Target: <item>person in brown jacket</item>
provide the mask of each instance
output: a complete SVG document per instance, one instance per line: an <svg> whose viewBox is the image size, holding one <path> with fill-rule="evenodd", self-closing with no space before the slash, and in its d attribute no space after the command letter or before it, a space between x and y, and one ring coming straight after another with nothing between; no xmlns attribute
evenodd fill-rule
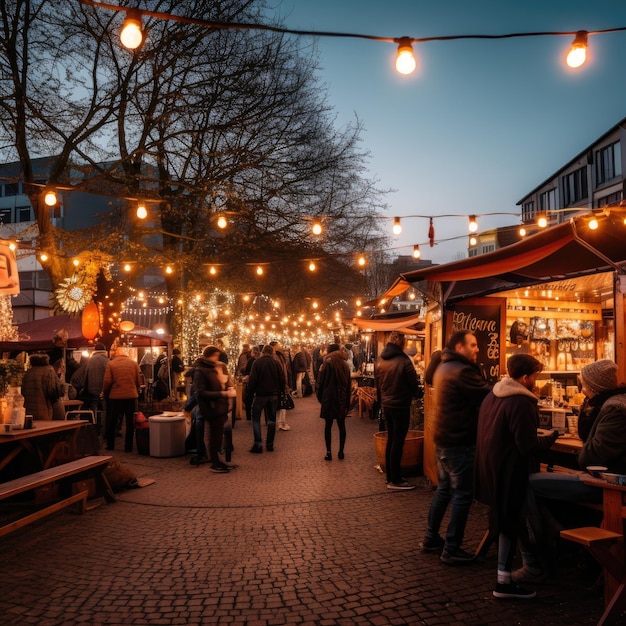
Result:
<svg viewBox="0 0 626 626"><path fill-rule="evenodd" d="M107 411L105 425L106 450L114 450L116 426L118 418L125 417L126 426L125 435L125 452L132 452L134 430L133 421L138 401L140 386L140 370L138 364L127 355L125 347L118 347L113 358L108 363L105 371L103 383L103 396L106 402Z"/></svg>
<svg viewBox="0 0 626 626"><path fill-rule="evenodd" d="M53 405L63 397L64 387L50 364L48 355L43 353L37 353L30 356L30 369L24 373L21 392L25 399L26 414L33 415L34 420L53 420Z"/></svg>

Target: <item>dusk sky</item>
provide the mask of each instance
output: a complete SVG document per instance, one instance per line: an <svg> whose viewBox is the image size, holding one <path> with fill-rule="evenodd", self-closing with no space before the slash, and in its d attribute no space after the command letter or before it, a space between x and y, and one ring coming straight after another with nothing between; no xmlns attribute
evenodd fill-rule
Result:
<svg viewBox="0 0 626 626"><path fill-rule="evenodd" d="M437 219L437 215L507 213L518 214L478 218L480 230L520 223L517 202L592 142L626 116L626 32L590 35L586 64L575 71L567 67L564 60L574 38L569 36L526 37L513 39L437 41L414 46L418 67L409 78L395 72L396 44L349 38L317 38L320 59L320 81L328 87L328 104L334 107L340 127L358 116L364 125L363 147L371 152L370 174L379 179L379 188L397 190L387 196L389 233L394 216L433 215L437 245L428 248L428 219L404 218L402 235L392 237L391 252L410 255L414 244L420 244L422 257L441 264L467 256L467 217ZM282 0L277 9L287 28L373 35L384 37L422 37L475 34L501 34L544 31L591 31L626 26L626 2L615 0L471 0Z"/></svg>

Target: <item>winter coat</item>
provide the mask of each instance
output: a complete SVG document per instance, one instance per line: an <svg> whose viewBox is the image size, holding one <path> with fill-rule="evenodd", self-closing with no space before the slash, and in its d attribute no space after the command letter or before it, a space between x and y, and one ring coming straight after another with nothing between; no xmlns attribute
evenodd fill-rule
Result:
<svg viewBox="0 0 626 626"><path fill-rule="evenodd" d="M423 393L419 383L419 377L411 360L398 345L388 342L376 364L374 375L376 382L378 399L383 407L394 408L405 408L411 405L412 399L422 397Z"/></svg>
<svg viewBox="0 0 626 626"><path fill-rule="evenodd" d="M299 373L308 372L311 365L311 357L306 350L301 350L293 357L293 370L296 374Z"/></svg>
<svg viewBox="0 0 626 626"><path fill-rule="evenodd" d="M316 381L316 397L321 404L320 415L321 419L342 419L346 417L350 406L351 394L351 379L350 370L347 360L347 354L340 349L327 355L324 359Z"/></svg>
<svg viewBox="0 0 626 626"><path fill-rule="evenodd" d="M475 446L479 406L491 388L491 384L484 378L478 365L456 351L444 349L441 356L441 362L434 372L433 379L436 413L433 438L436 446L441 448Z"/></svg>
<svg viewBox="0 0 626 626"><path fill-rule="evenodd" d="M194 364L192 389L198 403L200 413L204 419L210 420L223 417L228 413L228 398L223 395L223 385L218 376L222 371L222 365L200 356Z"/></svg>
<svg viewBox="0 0 626 626"><path fill-rule="evenodd" d="M82 390L81 397L86 396L97 397L102 393L103 387L104 376L109 359L106 351L94 351L86 362L74 374L71 378L70 382L73 387L78 390ZM87 383L85 390L85 382Z"/></svg>
<svg viewBox="0 0 626 626"><path fill-rule="evenodd" d="M30 369L25 372L23 377L21 391L25 399L24 405L27 415L33 415L34 420L53 420L53 405L64 396L64 386L50 364L48 355L30 355Z"/></svg>
<svg viewBox="0 0 626 626"><path fill-rule="evenodd" d="M540 470L537 456L538 450L549 448L558 436L557 431L553 435L538 437L539 416L536 396L520 383L510 378L505 378L494 385L493 389L482 402L479 413L474 472L475 499L492 507L493 522L497 525L493 530L516 533L523 519L529 473Z"/></svg>
<svg viewBox="0 0 626 626"><path fill-rule="evenodd" d="M608 467L609 472L626 474L626 388L621 388L617 390L609 390L589 400L589 404L598 411L588 436L578 456L578 462L581 468L591 465L602 465Z"/></svg>
<svg viewBox="0 0 626 626"><path fill-rule="evenodd" d="M248 393L249 397L260 396L278 396L286 391L286 381L285 370L280 361L274 356L265 354L255 360L252 366L248 382Z"/></svg>
<svg viewBox="0 0 626 626"><path fill-rule="evenodd" d="M103 386L102 390L105 399L134 399L138 398L141 384L140 377L141 375L139 367L135 361L128 356L123 354L118 354L109 361L106 367L103 382Z"/></svg>

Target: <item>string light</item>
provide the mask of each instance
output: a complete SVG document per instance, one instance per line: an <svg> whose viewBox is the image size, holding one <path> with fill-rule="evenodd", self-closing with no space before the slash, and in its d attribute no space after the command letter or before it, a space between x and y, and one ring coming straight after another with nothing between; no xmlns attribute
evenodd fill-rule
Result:
<svg viewBox="0 0 626 626"><path fill-rule="evenodd" d="M597 229L599 225L597 220L594 216L589 222L588 225L591 230L595 230Z"/></svg>
<svg viewBox="0 0 626 626"><path fill-rule="evenodd" d="M469 220L469 232L472 233L476 233L478 229L478 224L476 219L476 215L470 215Z"/></svg>
<svg viewBox="0 0 626 626"><path fill-rule="evenodd" d="M397 71L405 75L411 74L416 69L416 61L412 45L438 41L446 41L472 39L495 40L505 39L556 36L575 36L574 42L566 59L567 64L571 67L578 67L585 62L588 36L626 31L626 27L618 27L589 31L542 31L494 34L452 35L425 37L385 37L365 34L293 29L259 23L242 23L214 21L142 9L131 9L94 0L79 0L81 4L96 7L100 9L127 13L121 35L123 45L130 49L137 49L143 41L142 20L143 16L201 26L209 29L238 30L255 30L300 36L353 38L397 44L396 67Z"/></svg>
<svg viewBox="0 0 626 626"><path fill-rule="evenodd" d="M142 13L134 9L124 9L126 12L126 17L120 33L120 40L125 47L131 50L135 50L142 44L143 37L141 17Z"/></svg>
<svg viewBox="0 0 626 626"><path fill-rule="evenodd" d="M394 217L392 231L394 235L398 235L402 233L402 228L401 221L399 217Z"/></svg>
<svg viewBox="0 0 626 626"><path fill-rule="evenodd" d="M412 256L416 259L422 258L421 257L421 253L419 245L418 246L417 244L413 246L413 251Z"/></svg>
<svg viewBox="0 0 626 626"><path fill-rule="evenodd" d="M546 228L548 224L548 222L547 215L544 213L540 213L538 216L537 220L537 224L539 228Z"/></svg>
<svg viewBox="0 0 626 626"><path fill-rule="evenodd" d="M140 202L137 207L137 211L136 212L137 218L142 219L146 219L147 215L147 211L146 207L144 203Z"/></svg>
<svg viewBox="0 0 626 626"><path fill-rule="evenodd" d="M44 202L48 207L52 207L56 205L58 200L56 190L52 189L47 189L44 193Z"/></svg>
<svg viewBox="0 0 626 626"><path fill-rule="evenodd" d="M587 31L577 31L574 41L566 58L566 62L568 66L575 69L583 65L586 61L587 39Z"/></svg>
<svg viewBox="0 0 626 626"><path fill-rule="evenodd" d="M397 56L396 61L396 70L403 75L410 75L416 68L416 61L412 45L411 44L411 38L407 37L403 37L399 39Z"/></svg>
<svg viewBox="0 0 626 626"><path fill-rule="evenodd" d="M308 267L309 271L314 272L316 269L316 264L312 261L311 260Z"/></svg>
<svg viewBox="0 0 626 626"><path fill-rule="evenodd" d="M220 216L219 214L217 221L217 225L220 229L224 229L227 227L228 223L227 219L225 215L221 214Z"/></svg>
<svg viewBox="0 0 626 626"><path fill-rule="evenodd" d="M317 236L321 234L322 232L322 226L320 222L318 221L314 221L312 227L312 233Z"/></svg>

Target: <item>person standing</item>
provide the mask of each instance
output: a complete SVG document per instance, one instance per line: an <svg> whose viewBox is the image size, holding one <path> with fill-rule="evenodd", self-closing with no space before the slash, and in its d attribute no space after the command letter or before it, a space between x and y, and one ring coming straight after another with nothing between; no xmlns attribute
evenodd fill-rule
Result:
<svg viewBox="0 0 626 626"><path fill-rule="evenodd" d="M350 406L351 384L350 370L347 361L347 353L341 349L337 343L330 345L321 367L316 383L316 396L321 405L320 412L320 417L325 420L325 428L324 432L326 448L325 461L332 461L331 439L333 421L337 421L339 432L339 447L338 456L339 460L344 460L344 449L346 438L345 420Z"/></svg>
<svg viewBox="0 0 626 626"><path fill-rule="evenodd" d="M254 438L253 448L249 449L251 453L263 453L261 426L261 412L264 411L267 425L266 449L269 453L274 450L274 440L276 428L276 415L280 394L284 392L286 386L285 371L281 364L274 354L274 348L270 345L265 345L262 351L262 355L254 361L250 373L248 383L248 397L253 398L252 407L252 422Z"/></svg>
<svg viewBox="0 0 626 626"><path fill-rule="evenodd" d="M242 351L238 358L236 372L237 376L244 376L248 362L252 357L252 353L250 345L247 343L242 344Z"/></svg>
<svg viewBox="0 0 626 626"><path fill-rule="evenodd" d="M172 395L178 398L179 392L180 381L181 375L185 371L185 366L182 358L180 349L176 348L172 351L171 369L172 385Z"/></svg>
<svg viewBox="0 0 626 626"><path fill-rule="evenodd" d="M311 357L306 349L306 345L301 345L298 352L295 355L293 359L293 368L295 375L295 380L296 390L294 395L301 397L303 397L303 380L311 367Z"/></svg>
<svg viewBox="0 0 626 626"><path fill-rule="evenodd" d="M106 450L114 450L117 420L125 418L125 452L132 452L134 429L133 419L136 411L141 383L141 374L138 364L128 356L125 348L120 346L115 351L115 355L107 364L104 375L102 392L107 408L105 423Z"/></svg>
<svg viewBox="0 0 626 626"><path fill-rule="evenodd" d="M101 343L96 343L94 351L83 364L81 360L81 367L75 372L70 381L72 386L79 391L79 399L83 401L82 409L91 410L97 421L98 412L103 410L103 402L101 397L103 386L104 376L109 359L105 345Z"/></svg>
<svg viewBox="0 0 626 626"><path fill-rule="evenodd" d="M434 398L437 415L434 427L434 441L436 448L438 483L428 514L428 526L422 546L422 552L438 552L443 549L440 558L443 563L450 565L473 562L474 556L461 548L468 516L473 497L473 475L478 415L480 404L491 388L491 384L485 379L476 361L479 350L476 335L466 330L459 330L452 333L445 348L441 354L441 361L433 375ZM445 542L438 534L448 503L452 504Z"/></svg>
<svg viewBox="0 0 626 626"><path fill-rule="evenodd" d="M194 364L192 388L198 403L199 415L196 415L196 423L198 443L198 454L200 458L202 446L207 449L212 473L227 473L233 468L222 461L219 455L222 445L224 434L224 429L228 416L228 398L235 396L235 390L226 388L228 377L219 361L221 350L215 346L207 346L204 350L202 355ZM208 445L205 444L208 435Z"/></svg>
<svg viewBox="0 0 626 626"><path fill-rule="evenodd" d="M25 399L24 404L26 414L32 415L35 420L53 420L53 405L61 400L64 394L64 386L50 363L48 354L42 353L37 353L30 356L30 368L23 374L21 392Z"/></svg>
<svg viewBox="0 0 626 626"><path fill-rule="evenodd" d="M290 379L291 369L291 364L290 360L280 344L276 340L269 343L273 347L274 353L274 357L283 369L285 383L281 393L288 394L292 388L292 383ZM277 414L277 426L279 430L288 431L290 428L286 421L286 417L287 409L279 406Z"/></svg>
<svg viewBox="0 0 626 626"><path fill-rule="evenodd" d="M253 346L251 349L251 355L247 362L246 367L244 371L243 378L244 389L242 395L244 402L247 422L252 420L252 410L253 396L248 393L248 382L251 369L253 364L261 355L261 349L257 346Z"/></svg>
<svg viewBox="0 0 626 626"><path fill-rule="evenodd" d="M481 404L478 419L474 482L476 500L491 506L490 521L490 532L499 532L498 547L497 580L493 593L494 597L528 599L535 597L536 592L518 586L512 579L512 564L519 538L525 539L525 506L529 474L539 469L537 454L541 449L548 449L558 437L558 430L547 436L538 437L537 430L539 423L538 398L533 392L537 375L543 367L540 361L528 354L514 354L507 362L508 377L497 382Z"/></svg>
<svg viewBox="0 0 626 626"><path fill-rule="evenodd" d="M376 364L375 377L379 404L382 408L388 434L385 455L385 464L388 489L396 491L415 489L414 485L405 480L401 475L401 464L402 452L410 421L410 409L413 398L419 399L423 394L417 373L410 359L404 352L406 342L405 333L393 331Z"/></svg>

